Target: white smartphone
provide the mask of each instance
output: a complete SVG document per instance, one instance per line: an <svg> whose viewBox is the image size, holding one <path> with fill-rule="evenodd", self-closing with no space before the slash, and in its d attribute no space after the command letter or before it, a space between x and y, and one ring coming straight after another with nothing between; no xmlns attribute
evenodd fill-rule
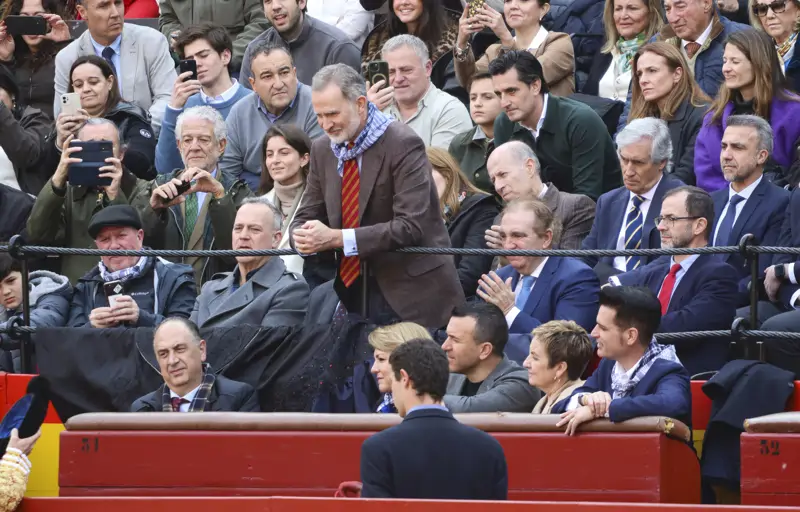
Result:
<svg viewBox="0 0 800 512"><path fill-rule="evenodd" d="M72 93L68 93L62 94L61 99L61 112L67 115L77 115L79 109L81 109L80 94L74 92Z"/></svg>

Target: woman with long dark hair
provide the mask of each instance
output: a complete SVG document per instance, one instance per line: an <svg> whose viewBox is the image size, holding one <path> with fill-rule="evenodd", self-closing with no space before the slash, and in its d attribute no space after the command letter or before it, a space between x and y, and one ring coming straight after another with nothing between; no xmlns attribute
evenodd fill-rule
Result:
<svg viewBox="0 0 800 512"><path fill-rule="evenodd" d="M722 69L724 81L714 102L705 117L702 129L698 135L695 150L695 172L698 186L710 192L718 190L727 186L720 164L721 142L728 116L749 114L761 117L770 122L774 135L774 145L767 170L782 178L795 162L798 142L800 138L800 98L789 90L772 38L762 31L745 30L733 33L728 37L724 52Z"/></svg>
<svg viewBox="0 0 800 512"><path fill-rule="evenodd" d="M666 122L670 133L673 149L673 175L688 185L694 185L696 181L694 171L694 150L697 136L702 126L703 117L711 100L704 93L693 79L691 69L682 51L667 42L654 42L641 47L636 53L632 61L633 78L631 83L632 93L631 107L628 122L638 118L655 117Z"/></svg>
<svg viewBox="0 0 800 512"><path fill-rule="evenodd" d="M272 125L264 136L262 154L262 168L259 195L264 195L283 213L282 236L278 249L290 248L290 234L288 230L294 218L305 188L309 171L311 140L298 126L288 125ZM303 274L303 258L297 255L282 256L287 269L298 274Z"/></svg>
<svg viewBox="0 0 800 512"><path fill-rule="evenodd" d="M154 164L156 140L151 127L149 113L136 104L124 101L121 97L115 74L109 64L101 57L95 55L81 56L73 63L69 75L68 92L75 92L80 94L81 109L78 115L72 116L61 112L56 121L56 146L60 148L70 133L75 136L87 118L105 118L115 123L119 130L121 142L125 147L123 166L140 179L150 180L156 177Z"/></svg>
<svg viewBox="0 0 800 512"><path fill-rule="evenodd" d="M52 119L53 115L55 55L70 42L71 38L68 26L63 20L63 3L58 0L8 0L2 14L2 20L8 15L43 16L49 24L49 33L43 36L28 35L20 36L10 36L4 22L0 22L0 63L8 68L14 74L20 94L17 100L20 104L39 109Z"/></svg>

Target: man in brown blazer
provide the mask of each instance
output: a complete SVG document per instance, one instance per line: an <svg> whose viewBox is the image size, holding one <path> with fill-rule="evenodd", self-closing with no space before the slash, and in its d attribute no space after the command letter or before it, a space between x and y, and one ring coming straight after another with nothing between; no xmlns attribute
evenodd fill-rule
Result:
<svg viewBox="0 0 800 512"><path fill-rule="evenodd" d="M312 85L312 103L320 124L326 134L314 142L311 153L311 169L303 198L291 227L293 245L303 256L333 250L337 252L337 274L334 286L347 311L359 312L362 305L361 284L366 277L368 286L368 316L375 323L389 323L399 319L437 328L446 325L453 308L465 301L451 255L400 254L392 251L404 247L449 247L449 239L440 214L439 203L423 141L408 127L383 114L367 100L364 79L355 71L342 63L323 67L315 76ZM367 276L363 275L362 261L367 263Z"/></svg>
<svg viewBox="0 0 800 512"><path fill-rule="evenodd" d="M557 249L580 249L582 240L589 234L595 217L595 202L587 196L559 191L552 183L542 183L540 175L540 162L529 145L519 141L510 141L494 149L487 161L487 169L496 191L506 203L516 199L540 199L547 205L562 224L562 234ZM486 240L488 248L501 249L500 227L496 225L486 232Z"/></svg>

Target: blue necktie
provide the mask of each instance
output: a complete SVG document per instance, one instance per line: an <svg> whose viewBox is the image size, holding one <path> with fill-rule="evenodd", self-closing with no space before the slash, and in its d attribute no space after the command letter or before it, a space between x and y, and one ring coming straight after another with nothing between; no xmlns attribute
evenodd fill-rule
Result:
<svg viewBox="0 0 800 512"><path fill-rule="evenodd" d="M110 66L115 76L118 76L118 73L114 64L113 59L114 54L115 56L115 51L110 47L105 47L102 51L102 56Z"/></svg>
<svg viewBox="0 0 800 512"><path fill-rule="evenodd" d="M516 308L523 309L530 295L533 286L536 280L536 278L532 276L523 276L522 279L522 287L515 301Z"/></svg>
<svg viewBox="0 0 800 512"><path fill-rule="evenodd" d="M641 206L645 199L638 195L633 195L631 207L628 211L625 221L625 243L624 247L626 250L635 249L639 249L641 245L643 225L643 218L641 210ZM641 262L641 256L628 256L626 259L626 270L631 271L637 268Z"/></svg>
<svg viewBox="0 0 800 512"><path fill-rule="evenodd" d="M741 196L735 194L730 198L726 212L720 223L713 246L726 246L731 245L730 239L736 213L736 206L745 199Z"/></svg>

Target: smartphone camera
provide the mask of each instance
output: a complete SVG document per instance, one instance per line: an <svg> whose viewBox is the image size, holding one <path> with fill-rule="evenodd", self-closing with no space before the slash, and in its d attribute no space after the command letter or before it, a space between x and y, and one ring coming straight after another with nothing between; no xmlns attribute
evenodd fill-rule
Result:
<svg viewBox="0 0 800 512"><path fill-rule="evenodd" d="M372 78L372 84L377 83L383 79L387 85L389 82L388 77L384 74L384 70L381 69L382 66L378 62L374 62L369 64L368 70L369 74Z"/></svg>

